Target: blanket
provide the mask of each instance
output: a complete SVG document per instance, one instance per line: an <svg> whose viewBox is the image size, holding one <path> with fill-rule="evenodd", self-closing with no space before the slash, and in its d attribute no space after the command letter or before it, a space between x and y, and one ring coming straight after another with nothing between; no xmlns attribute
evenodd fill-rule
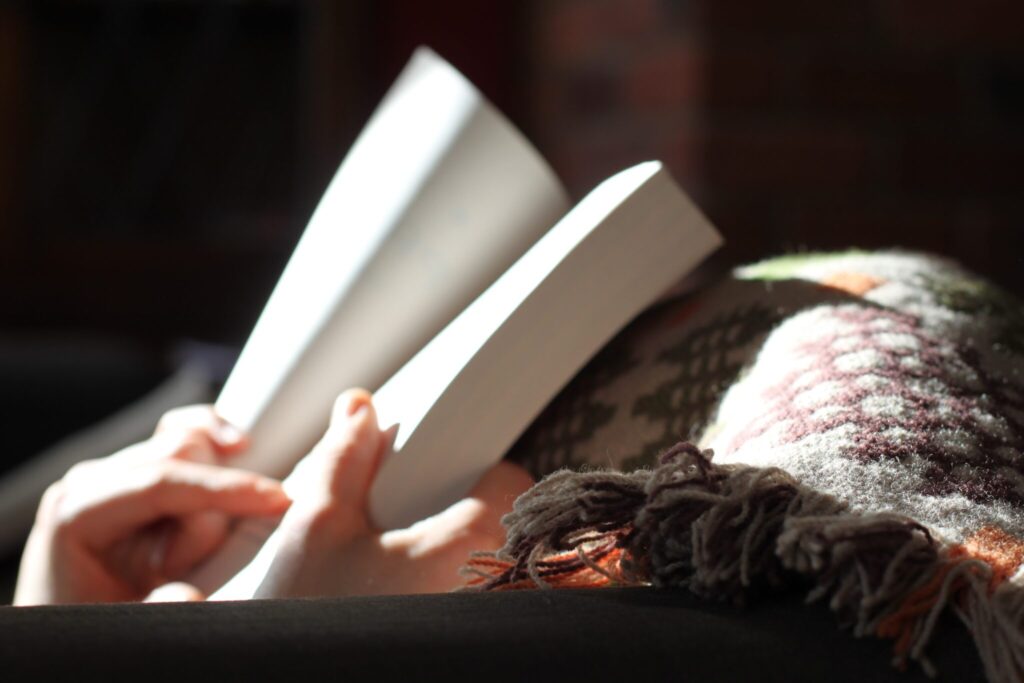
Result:
<svg viewBox="0 0 1024 683"><path fill-rule="evenodd" d="M497 553L476 555L466 567L469 590L617 585L680 586L706 597L744 602L763 592L810 585L809 599L824 599L855 634L893 638L896 664L915 661L931 672L925 648L942 612L952 610L971 632L990 681L1024 681L1024 307L1012 296L945 259L916 253L848 253L787 256L741 268L711 291L662 304L643 315L603 350L561 393L513 448L509 456L542 478L505 519L508 543Z"/></svg>

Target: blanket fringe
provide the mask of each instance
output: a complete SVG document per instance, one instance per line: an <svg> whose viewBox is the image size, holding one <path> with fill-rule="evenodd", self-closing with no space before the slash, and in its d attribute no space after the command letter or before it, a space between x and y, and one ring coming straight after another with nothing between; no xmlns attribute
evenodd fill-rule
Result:
<svg viewBox="0 0 1024 683"><path fill-rule="evenodd" d="M487 591L532 588L583 588L638 585L685 587L703 597L742 603L756 592L775 589L801 579L812 585L807 601L824 600L856 636L874 635L894 640L894 663L901 667L914 660L930 675L936 671L924 653L941 614L950 606L971 632L990 681L1024 681L1024 589L960 546L944 547L920 523L895 514L857 514L836 498L805 488L782 469L712 464L712 453L683 442L664 454L657 468L629 473L557 471L519 498L504 519L508 542L496 553L475 553L463 569L467 590Z"/></svg>

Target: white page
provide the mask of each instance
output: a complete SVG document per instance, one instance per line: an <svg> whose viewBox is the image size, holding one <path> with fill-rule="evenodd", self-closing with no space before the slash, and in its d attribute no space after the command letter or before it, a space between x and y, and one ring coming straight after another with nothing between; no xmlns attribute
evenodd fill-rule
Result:
<svg viewBox="0 0 1024 683"><path fill-rule="evenodd" d="M387 456L371 490L370 512L378 527L386 529L403 528L458 501L490 466L494 465L557 391L625 324L721 244L721 237L657 162L651 162L624 171L599 186L380 389L374 399L381 426L399 425L393 452ZM275 533L244 570L214 595L213 599L244 599L257 595L282 539ZM259 544L261 528L252 525L248 544Z"/></svg>
<svg viewBox="0 0 1024 683"><path fill-rule="evenodd" d="M215 405L221 415L251 434L252 449L235 464L282 477L325 429L333 399L352 385L374 390L526 250L569 207L563 188L535 150L457 71L429 50L420 48L359 137L325 193Z"/></svg>

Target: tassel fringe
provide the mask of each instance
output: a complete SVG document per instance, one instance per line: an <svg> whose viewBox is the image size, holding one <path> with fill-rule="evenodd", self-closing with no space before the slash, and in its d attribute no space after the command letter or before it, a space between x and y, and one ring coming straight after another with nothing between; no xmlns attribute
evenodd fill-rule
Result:
<svg viewBox="0 0 1024 683"><path fill-rule="evenodd" d="M895 514L857 514L836 498L808 490L781 469L712 464L712 453L683 442L664 454L657 468L630 473L557 471L519 498L504 520L508 542L496 553L475 553L463 569L467 590L481 591L538 588L583 588L642 585L684 587L703 597L742 603L753 595L802 580L812 585L807 601L824 600L855 636L873 635L894 640L894 664L902 668L914 660L929 674L936 672L924 652L941 614L950 607L971 632L990 682L1024 681L1024 588L963 546L943 546L920 523Z"/></svg>

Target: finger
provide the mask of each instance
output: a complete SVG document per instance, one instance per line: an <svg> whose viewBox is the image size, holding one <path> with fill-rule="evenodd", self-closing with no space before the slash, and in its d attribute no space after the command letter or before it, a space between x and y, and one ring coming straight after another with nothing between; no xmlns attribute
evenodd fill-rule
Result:
<svg viewBox="0 0 1024 683"><path fill-rule="evenodd" d="M116 574L143 592L184 575L201 561L209 557L226 538L230 525L230 520L223 512L205 511L177 518L163 518L134 533L129 537L114 544L105 555L107 563Z"/></svg>
<svg viewBox="0 0 1024 683"><path fill-rule="evenodd" d="M511 510L514 500L533 485L533 479L524 469L513 463L502 461L487 471L467 496L439 513L417 523L407 529L387 532L386 544L392 547L401 547L408 556L414 558L448 547L464 560L464 550L497 550L504 542L505 535L500 519Z"/></svg>
<svg viewBox="0 0 1024 683"><path fill-rule="evenodd" d="M168 412L160 419L154 434L176 433L187 435L201 435L211 441L220 455L227 456L239 453L248 446L248 438L242 430L219 416L211 405L194 405L175 409Z"/></svg>
<svg viewBox="0 0 1024 683"><path fill-rule="evenodd" d="M360 511L364 510L369 489L378 469L383 442L383 436L378 426L376 414L369 393L357 389L344 392L335 403L331 425L323 441L330 454L327 461L333 461L333 466L329 465L331 491L335 500Z"/></svg>
<svg viewBox="0 0 1024 683"><path fill-rule="evenodd" d="M129 536L114 543L103 555L103 562L109 571L137 593L144 594L156 586L167 582L162 574L162 567L168 539L175 526L175 521L171 519L163 519L148 525Z"/></svg>
<svg viewBox="0 0 1024 683"><path fill-rule="evenodd" d="M342 394L335 403L330 428L310 454L300 462L293 477L289 477L287 484L291 492L302 490L302 504L315 507L338 506L339 514L349 514L355 511L362 517L365 511L365 502L369 487L378 467L384 439L377 425L376 415L367 392L360 390L349 390Z"/></svg>
<svg viewBox="0 0 1024 683"><path fill-rule="evenodd" d="M218 464L226 454L211 438L205 430L196 428L189 431L173 430L171 429L160 431L146 441L136 444L114 454L108 459L122 466L130 466L145 462L153 462L161 460L182 460L206 464Z"/></svg>
<svg viewBox="0 0 1024 683"><path fill-rule="evenodd" d="M183 582L171 582L158 587L148 594L144 600L146 603L202 601L207 597L196 587Z"/></svg>
<svg viewBox="0 0 1024 683"><path fill-rule="evenodd" d="M144 458L151 461L160 460L181 460L204 464L217 464L224 455L217 444L203 430L195 429L191 431L166 431L155 434L150 440L140 445L144 452Z"/></svg>
<svg viewBox="0 0 1024 683"><path fill-rule="evenodd" d="M163 576L172 579L181 577L215 552L225 540L231 527L229 517L220 511L205 511L185 516L179 519L175 532L169 535L159 570Z"/></svg>
<svg viewBox="0 0 1024 683"><path fill-rule="evenodd" d="M183 461L172 460L152 463L127 470L115 469L90 489L79 485L77 496L68 494L63 514L77 536L95 548L102 548L157 520L167 517L181 517L194 513L212 510L236 516L263 516L280 514L291 504L280 483L276 480L246 471ZM95 475L107 474L96 470Z"/></svg>

